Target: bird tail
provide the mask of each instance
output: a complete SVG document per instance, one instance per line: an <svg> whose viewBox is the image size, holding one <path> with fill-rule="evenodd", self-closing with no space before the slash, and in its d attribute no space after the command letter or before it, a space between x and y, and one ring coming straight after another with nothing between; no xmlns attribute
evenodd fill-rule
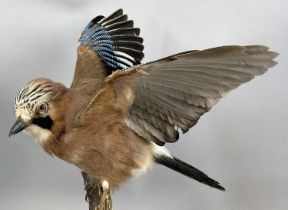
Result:
<svg viewBox="0 0 288 210"><path fill-rule="evenodd" d="M204 173L198 169L175 157L171 156L162 155L160 156L158 155L154 157L156 163L163 165L184 175L191 178L196 180L211 187L218 189L222 191L225 191L225 188L221 186L218 182L209 177Z"/></svg>

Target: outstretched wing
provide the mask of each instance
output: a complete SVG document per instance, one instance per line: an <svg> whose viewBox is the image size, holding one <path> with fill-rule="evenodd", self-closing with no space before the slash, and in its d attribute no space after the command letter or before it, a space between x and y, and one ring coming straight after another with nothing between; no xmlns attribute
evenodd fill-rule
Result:
<svg viewBox="0 0 288 210"><path fill-rule="evenodd" d="M270 51L264 46L226 46L224 47L214 48L201 51L194 51L182 53L159 60L140 67L142 71L138 71L142 76L138 75L134 94L135 94L133 103L125 120L126 124L139 135L156 143L162 145L168 142L175 142L179 137L179 129L184 133L196 124L201 115L207 112L223 97L230 91L242 84L249 81L255 77L264 73L271 67L277 63L273 60L278 54Z"/></svg>
<svg viewBox="0 0 288 210"><path fill-rule="evenodd" d="M123 14L123 10L119 9L108 17L98 16L91 20L82 33L79 40L79 45L77 51L78 56L73 81L70 88L83 88L87 94L95 94L95 90L103 80L106 77L114 71L124 69L140 63L144 56L143 52L143 39L139 37L140 29L133 27L133 21L128 19L127 15Z"/></svg>

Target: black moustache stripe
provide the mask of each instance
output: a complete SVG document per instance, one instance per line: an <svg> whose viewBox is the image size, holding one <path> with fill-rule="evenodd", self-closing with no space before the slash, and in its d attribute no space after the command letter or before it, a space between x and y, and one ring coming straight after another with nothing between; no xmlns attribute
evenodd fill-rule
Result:
<svg viewBox="0 0 288 210"><path fill-rule="evenodd" d="M38 125L40 127L44 129L48 129L49 130L51 129L53 124L53 120L48 116L44 117L42 117L34 118L32 122L32 124Z"/></svg>

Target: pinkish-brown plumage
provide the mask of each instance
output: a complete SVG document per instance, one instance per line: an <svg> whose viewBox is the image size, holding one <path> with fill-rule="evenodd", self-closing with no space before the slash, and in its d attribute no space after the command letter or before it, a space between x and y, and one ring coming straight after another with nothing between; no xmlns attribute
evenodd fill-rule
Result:
<svg viewBox="0 0 288 210"><path fill-rule="evenodd" d="M227 46L198 51L189 51L170 56L144 65L139 64L143 56L143 40L139 35L139 29L133 27L133 22L129 22L121 9L106 18L98 17L92 20L81 35L78 51L78 57L73 81L70 88L46 79L37 79L30 82L17 95L15 103L15 112L18 119L10 131L10 135L16 134L22 130L35 137L46 152L74 165L100 181L106 181L111 189L117 188L136 172L146 170L155 162L166 166L198 181L221 190L225 190L220 184L199 170L174 157L162 146L167 142L176 142L179 137L179 131L186 132L197 123L198 119L230 91L259 75L261 75L277 63L273 59L278 55L264 46ZM124 71L116 71L124 67L130 67ZM100 38L97 33L103 30Z"/></svg>

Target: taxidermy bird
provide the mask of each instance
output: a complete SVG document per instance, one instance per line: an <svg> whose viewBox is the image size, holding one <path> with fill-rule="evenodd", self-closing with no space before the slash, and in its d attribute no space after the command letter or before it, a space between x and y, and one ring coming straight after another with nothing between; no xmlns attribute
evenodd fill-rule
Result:
<svg viewBox="0 0 288 210"><path fill-rule="evenodd" d="M78 56L73 80L69 89L62 84L42 78L29 81L15 97L15 113L17 120L9 132L9 136L13 135L22 131L35 138L46 152L76 166L81 170L100 181L104 189L114 190L118 188L133 175L143 172L155 163L160 164L207 185L220 190L225 190L220 184L196 168L175 157L164 147L165 143L175 143L179 138L179 133L185 133L196 124L202 114L206 113L223 97L230 91L260 75L277 63L273 60L278 54L269 50L264 46L226 46L202 50L187 51L141 65L143 57L143 39L139 36L140 32L120 9L107 17L98 16L89 23L81 34L77 51Z"/></svg>

